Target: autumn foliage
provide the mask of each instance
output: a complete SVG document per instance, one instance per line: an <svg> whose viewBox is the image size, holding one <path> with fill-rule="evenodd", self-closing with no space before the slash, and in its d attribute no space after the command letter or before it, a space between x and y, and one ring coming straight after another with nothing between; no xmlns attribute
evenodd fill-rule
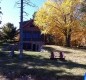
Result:
<svg viewBox="0 0 86 80"><path fill-rule="evenodd" d="M48 2L45 2L43 6L39 9L35 15L34 21L35 25L37 25L40 29L43 34L48 34L53 35L53 40L56 44L61 45L59 44L64 45L65 45L69 47L72 46L76 46L85 45L86 43L86 24L85 26L86 18L85 13L81 13L80 11L81 5L81 0L63 0L55 2L50 0L46 1Z"/></svg>

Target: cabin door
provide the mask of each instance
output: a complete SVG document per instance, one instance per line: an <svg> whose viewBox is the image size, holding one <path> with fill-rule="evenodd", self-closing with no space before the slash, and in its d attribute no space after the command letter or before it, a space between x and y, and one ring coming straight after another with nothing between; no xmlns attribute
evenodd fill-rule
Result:
<svg viewBox="0 0 86 80"><path fill-rule="evenodd" d="M33 44L33 51L36 51L36 44Z"/></svg>

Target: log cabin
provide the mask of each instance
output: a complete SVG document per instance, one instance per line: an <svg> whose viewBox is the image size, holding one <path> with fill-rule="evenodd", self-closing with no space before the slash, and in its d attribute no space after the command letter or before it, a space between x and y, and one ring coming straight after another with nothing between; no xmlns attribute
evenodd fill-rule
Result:
<svg viewBox="0 0 86 80"><path fill-rule="evenodd" d="M24 21L23 24L23 49L25 50L36 51L40 51L42 46L43 44L44 46L44 38L43 33L42 35L40 29L36 26L34 25L34 21L35 20L31 19L27 21ZM19 35L15 38L19 39L17 38L20 36L19 33L19 31L17 35Z"/></svg>

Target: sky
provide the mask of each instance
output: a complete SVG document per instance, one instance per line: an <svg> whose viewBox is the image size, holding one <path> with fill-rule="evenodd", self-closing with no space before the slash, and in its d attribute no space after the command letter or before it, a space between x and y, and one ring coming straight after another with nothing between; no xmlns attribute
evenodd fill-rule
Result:
<svg viewBox="0 0 86 80"><path fill-rule="evenodd" d="M16 3L17 1L21 1L20 0L2 0L0 4L2 13L4 14L0 16L3 18L0 18L2 20L2 24L1 22L0 27L3 27L1 26L9 22L14 24L15 27L19 28L20 16L20 8L17 8L20 6L16 5ZM46 0L30 0L32 3L36 5L36 7L26 6L24 10L26 12L30 15L26 16L24 16L24 22L26 20L30 20L28 19L32 18L33 13L39 9L43 4ZM6 1L7 1L7 2L6 3ZM25 15L25 14L24 13L24 15Z"/></svg>

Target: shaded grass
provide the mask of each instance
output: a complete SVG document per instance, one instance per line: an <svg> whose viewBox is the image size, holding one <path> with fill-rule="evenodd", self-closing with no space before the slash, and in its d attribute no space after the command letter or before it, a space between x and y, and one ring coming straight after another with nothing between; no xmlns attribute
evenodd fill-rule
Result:
<svg viewBox="0 0 86 80"><path fill-rule="evenodd" d="M83 55L80 55L76 54L71 52L73 51L69 51L68 49L68 52L70 53L66 53L65 51L66 57L66 61L55 60L51 60L49 59L50 53L48 52L32 52L24 51L24 57L21 61L21 59L19 59L18 52L14 52L17 53L13 56L15 57L10 57L8 56L9 52L0 52L0 73L1 75L6 77L10 79L10 80L18 77L29 75L36 76L36 78L41 78L45 77L49 79L46 80L50 79L49 80L53 77L57 80L61 78L65 78L64 79L65 80L66 77L66 80L67 80L68 77L68 79L69 80L82 80L86 69L86 65L85 62L82 61L80 64L77 60L75 62L74 59L77 59L78 56L81 60L82 56ZM58 47L56 50L58 51ZM67 51L67 50L63 50L66 51ZM71 79L69 79L70 78L71 76ZM82 54L84 54L83 52Z"/></svg>

